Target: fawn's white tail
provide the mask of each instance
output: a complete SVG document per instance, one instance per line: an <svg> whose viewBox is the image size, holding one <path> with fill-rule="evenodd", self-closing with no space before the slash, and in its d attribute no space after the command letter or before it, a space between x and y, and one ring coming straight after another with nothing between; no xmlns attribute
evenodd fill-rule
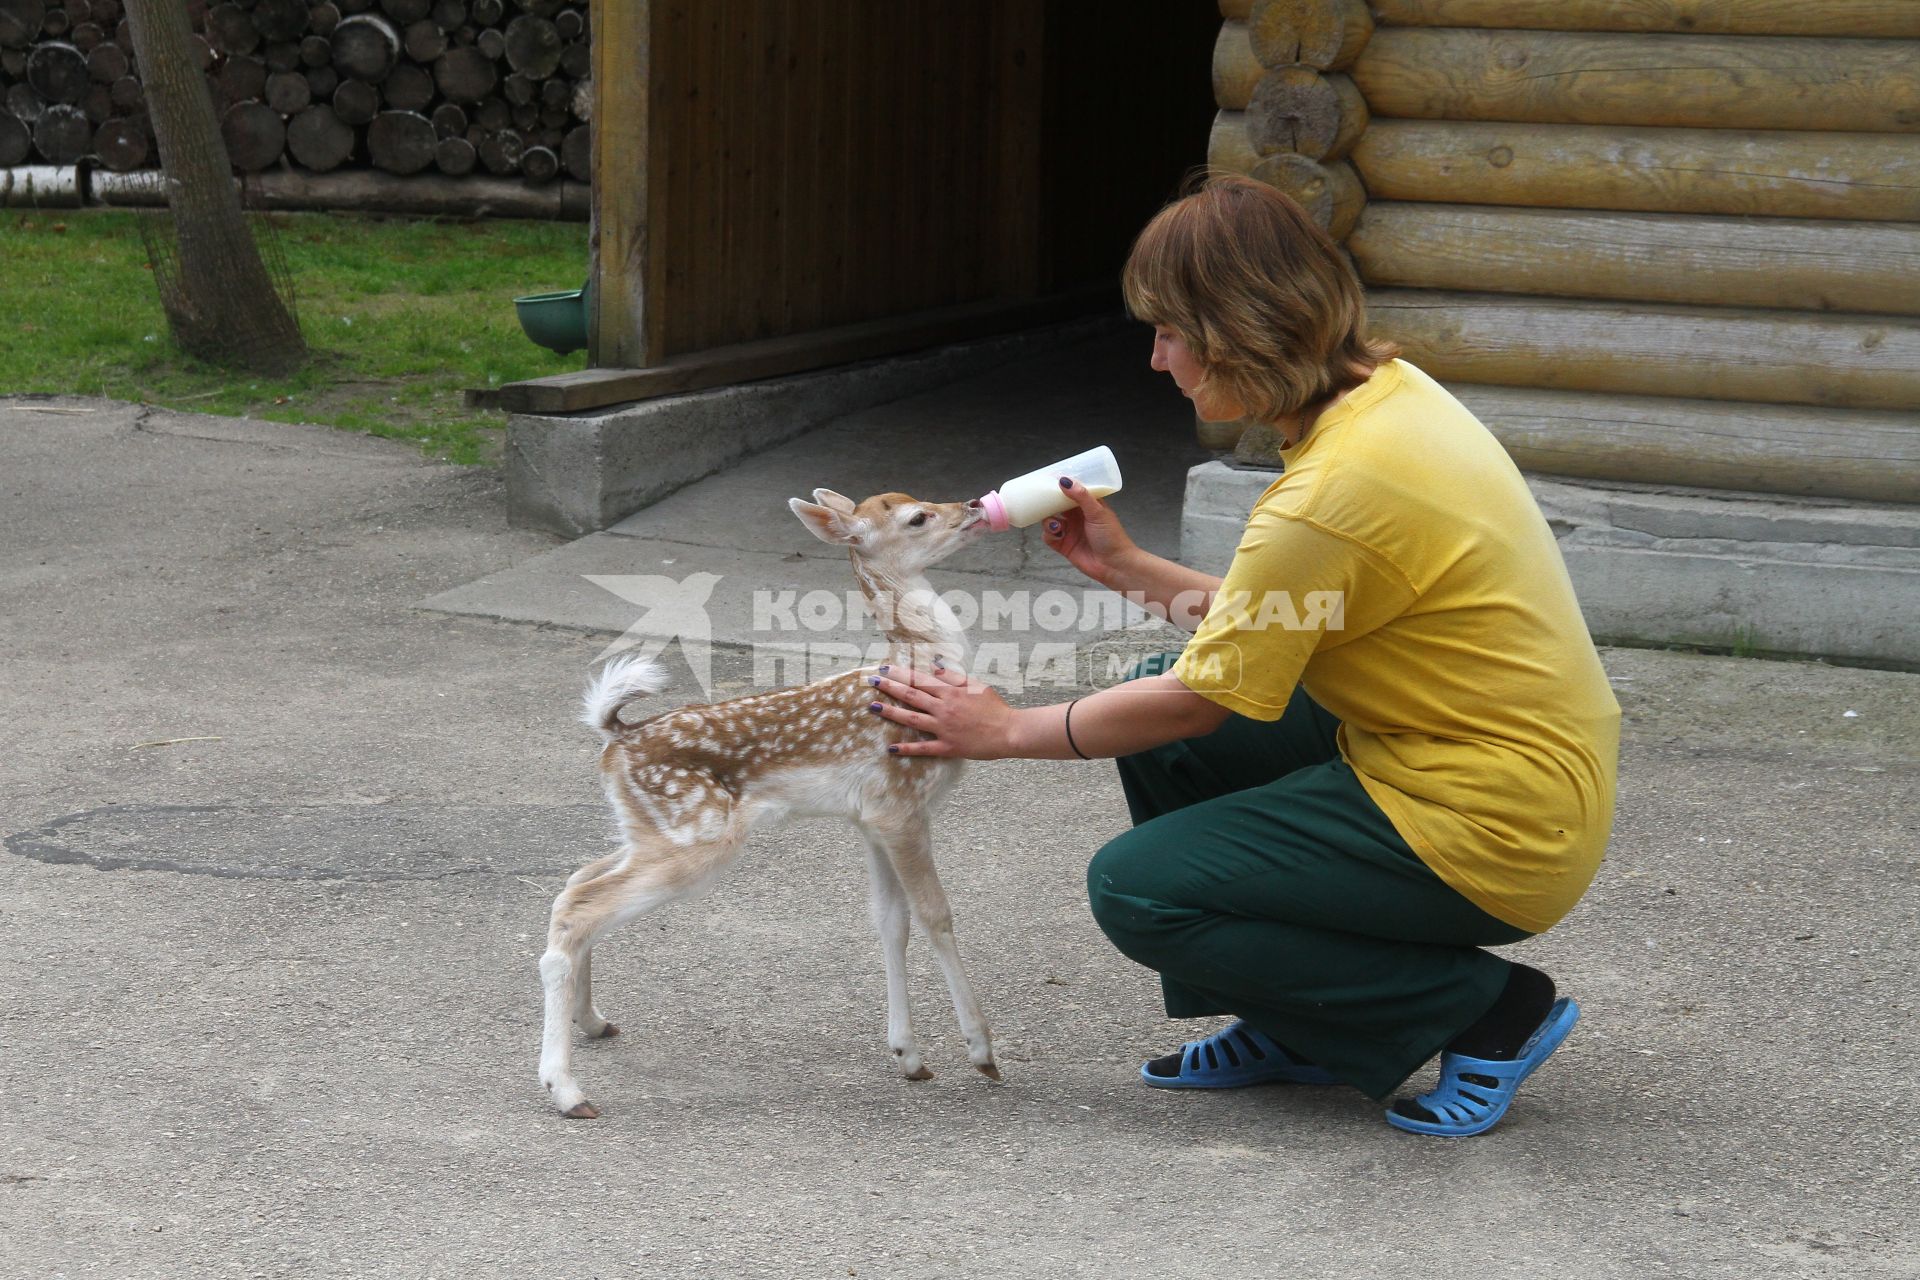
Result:
<svg viewBox="0 0 1920 1280"><path fill-rule="evenodd" d="M597 730L606 741L611 741L620 727L619 712L627 703L658 693L668 685L668 678L663 668L651 658L636 654L616 658L606 664L593 676L583 697L582 722Z"/></svg>

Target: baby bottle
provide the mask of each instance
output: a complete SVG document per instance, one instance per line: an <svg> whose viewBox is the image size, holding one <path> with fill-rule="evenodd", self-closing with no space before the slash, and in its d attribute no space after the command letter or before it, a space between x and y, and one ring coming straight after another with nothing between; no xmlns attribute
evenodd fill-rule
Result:
<svg viewBox="0 0 1920 1280"><path fill-rule="evenodd" d="M1070 477L1084 486L1093 497L1103 498L1120 490L1122 483L1116 460L1109 447L1101 446L1009 480L979 500L993 531L1005 531L1012 527L1025 527L1075 507L1073 499L1059 486L1061 477Z"/></svg>

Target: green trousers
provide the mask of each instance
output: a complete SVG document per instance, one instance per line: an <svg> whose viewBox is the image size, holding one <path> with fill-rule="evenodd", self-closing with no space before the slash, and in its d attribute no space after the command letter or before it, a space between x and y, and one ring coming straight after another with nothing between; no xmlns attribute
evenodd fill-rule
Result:
<svg viewBox="0 0 1920 1280"><path fill-rule="evenodd" d="M1298 689L1281 720L1261 723L1235 714L1211 735L1169 744L1117 760L1134 827L1099 850L1087 871L1091 909L1101 928L1124 954L1161 975L1166 1011L1175 1019L1232 1014L1372 1097L1381 1099L1489 1009L1503 988L1510 963L1480 948L1524 940L1530 934L1487 914L1441 881L1408 846L1337 753L1336 719ZM1134 675L1152 675L1171 667L1172 653L1137 664Z"/></svg>

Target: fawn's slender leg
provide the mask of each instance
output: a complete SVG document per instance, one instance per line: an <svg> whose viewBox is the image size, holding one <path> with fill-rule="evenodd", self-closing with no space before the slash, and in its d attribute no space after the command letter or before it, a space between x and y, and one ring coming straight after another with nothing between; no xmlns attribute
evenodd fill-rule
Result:
<svg viewBox="0 0 1920 1280"><path fill-rule="evenodd" d="M588 1038L607 1038L618 1034L619 1029L602 1015L593 1002L591 972L592 950L590 946L581 951L574 972L574 991L573 1018ZM623 848L615 853L593 861L576 871L566 882L570 886L596 878L614 869L629 853Z"/></svg>
<svg viewBox="0 0 1920 1280"><path fill-rule="evenodd" d="M912 1029L906 982L906 950L910 921L908 900L879 836L863 827L873 923L881 944L886 980L889 1048L907 1079L920 1080L932 1078L933 1073L924 1066Z"/></svg>
<svg viewBox="0 0 1920 1280"><path fill-rule="evenodd" d="M889 822L882 833L883 845L910 903L913 917L927 936L945 978L973 1064L980 1072L996 1080L1001 1077L993 1055L990 1031L960 959L954 939L951 910L933 862L928 821L922 813Z"/></svg>
<svg viewBox="0 0 1920 1280"><path fill-rule="evenodd" d="M678 845L663 839L654 847L636 849L622 868L565 888L553 904L547 949L539 963L545 998L540 1076L560 1110L570 1118L597 1118L598 1112L587 1099L571 1072L571 1025L581 996L578 981L588 967L586 955L600 935L638 915L704 889L737 852L744 839L745 830L722 819L714 825L715 839Z"/></svg>

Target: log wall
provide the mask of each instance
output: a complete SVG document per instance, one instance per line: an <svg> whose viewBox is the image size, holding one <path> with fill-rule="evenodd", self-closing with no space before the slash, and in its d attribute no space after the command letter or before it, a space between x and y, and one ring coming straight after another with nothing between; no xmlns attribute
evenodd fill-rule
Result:
<svg viewBox="0 0 1920 1280"><path fill-rule="evenodd" d="M1920 4L1887 0L1372 0L1370 36L1319 73L1347 75L1363 100L1365 123L1344 153L1365 194L1345 243L1372 293L1374 327L1470 403L1525 467L1592 478L1734 487L1880 501L1920 501L1920 101ZM1209 157L1226 168L1273 173L1278 150L1298 150L1287 170L1328 163L1258 116L1274 68L1238 103L1222 102ZM1252 0L1242 18L1257 61L1268 5Z"/></svg>

